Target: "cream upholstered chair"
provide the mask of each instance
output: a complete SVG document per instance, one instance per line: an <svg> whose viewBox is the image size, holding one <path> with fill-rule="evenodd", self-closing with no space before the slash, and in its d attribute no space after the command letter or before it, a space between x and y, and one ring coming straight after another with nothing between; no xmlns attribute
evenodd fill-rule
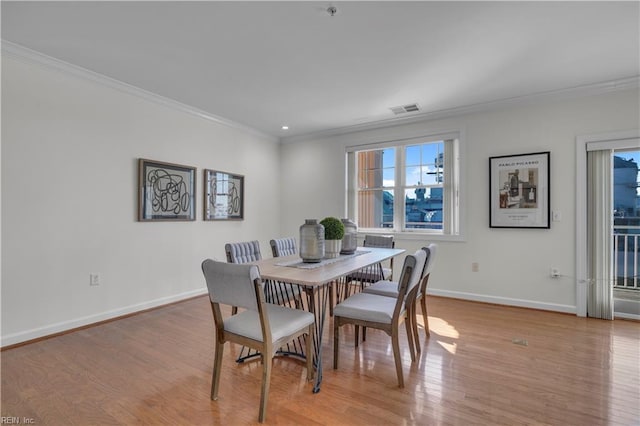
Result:
<svg viewBox="0 0 640 426"><path fill-rule="evenodd" d="M282 238L280 239L274 239L270 240L270 244L272 251L273 257L279 257L297 254L298 253L297 246L295 238Z"/></svg>
<svg viewBox="0 0 640 426"><path fill-rule="evenodd" d="M419 300L421 302L422 310L425 326L425 331L428 338L430 334L428 323L428 319L426 305L426 288L430 273L433 267L437 245L432 243L429 246L421 248L426 252L426 261L423 268L417 290L415 300L412 306L408 307L409 314L409 318L411 322L416 351L418 353L421 351L417 325L417 305ZM398 293L398 283L393 281L383 280L366 287L363 291L367 293L396 298Z"/></svg>
<svg viewBox="0 0 640 426"><path fill-rule="evenodd" d="M269 390L273 356L279 347L298 337L306 335L306 354L312 354L312 339L314 327L314 315L309 312L285 307L265 302L263 286L257 266L219 262L207 258L201 265L207 284L216 330L215 357L212 377L211 400L217 400L224 347L225 342L234 342L259 351L261 355L263 368L261 396L258 421L264 422ZM219 304L237 306L246 309L238 314L223 318ZM313 356L307 356L306 364L308 381L313 378Z"/></svg>
<svg viewBox="0 0 640 426"><path fill-rule="evenodd" d="M334 369L338 369L339 341L339 333L340 327L346 324L355 324L355 346L358 347L358 326L383 330L391 337L398 382L399 387L404 387L404 382L402 368L402 362L399 345L399 327L406 317L408 307L413 305L420 277L426 258L426 251L418 250L415 254L406 256L398 285L398 294L396 298L361 292L349 297L334 307ZM410 321L405 321L412 361L415 361L415 351L413 345L412 331Z"/></svg>
<svg viewBox="0 0 640 426"><path fill-rule="evenodd" d="M425 333L428 338L430 334L426 301L426 291L431 272L432 272L435 264L437 249L437 244L433 243L426 247L430 250L428 263L425 267L425 271L423 273L423 277L420 284L420 288L417 293L415 306L417 307L418 300L420 303L423 317ZM417 320L414 325L415 327L415 332L416 340L418 340L417 327ZM416 343L417 350L420 351L420 347L419 342Z"/></svg>

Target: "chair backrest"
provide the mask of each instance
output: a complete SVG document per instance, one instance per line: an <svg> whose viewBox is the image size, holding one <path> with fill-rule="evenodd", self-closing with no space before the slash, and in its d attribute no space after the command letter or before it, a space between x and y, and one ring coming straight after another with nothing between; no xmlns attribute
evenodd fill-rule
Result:
<svg viewBox="0 0 640 426"><path fill-rule="evenodd" d="M297 254L298 252L295 238L291 237L292 238L288 238L274 239L270 240L270 244L272 251L273 257L279 257Z"/></svg>
<svg viewBox="0 0 640 426"><path fill-rule="evenodd" d="M206 281L211 302L217 304L222 304L241 307L246 309L258 311L258 301L254 281L260 278L258 267L254 265L233 264L206 259L202 263L202 269Z"/></svg>
<svg viewBox="0 0 640 426"><path fill-rule="evenodd" d="M406 292L407 297L415 287L420 284L421 280L428 254L428 252L422 249L418 249L413 255L416 261L415 266L412 271L408 286Z"/></svg>
<svg viewBox="0 0 640 426"><path fill-rule="evenodd" d="M425 271L423 275L429 275L433 269L435 262L436 255L437 251L437 244L433 243L432 243L426 248L428 248L430 253L428 263L425 269Z"/></svg>
<svg viewBox="0 0 640 426"><path fill-rule="evenodd" d="M365 247L390 248L394 248L395 244L393 236L376 235L372 235L366 234L363 245Z"/></svg>
<svg viewBox="0 0 640 426"><path fill-rule="evenodd" d="M228 243L224 245L228 263L237 263L241 264L261 260L262 258L258 240L235 243Z"/></svg>
<svg viewBox="0 0 640 426"><path fill-rule="evenodd" d="M418 293L419 296L424 296L426 292L426 288L428 283L429 277L434 267L437 249L437 244L431 242L428 247L423 247L423 250L427 249L429 251L429 255L425 264Z"/></svg>
<svg viewBox="0 0 640 426"><path fill-rule="evenodd" d="M413 254L406 256L403 265L398 283L398 294L404 298L408 295L413 288L420 282L420 279L426 258L427 254L425 250L420 249ZM404 285L406 288L402 288Z"/></svg>

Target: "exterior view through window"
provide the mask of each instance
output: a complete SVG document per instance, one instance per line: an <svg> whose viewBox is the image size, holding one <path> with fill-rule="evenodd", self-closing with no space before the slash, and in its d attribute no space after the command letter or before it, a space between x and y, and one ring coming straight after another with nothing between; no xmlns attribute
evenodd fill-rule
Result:
<svg viewBox="0 0 640 426"><path fill-rule="evenodd" d="M355 205L359 229L383 229L399 232L416 232L450 234L457 234L457 139L424 142L416 141L400 145L355 151L355 192Z"/></svg>

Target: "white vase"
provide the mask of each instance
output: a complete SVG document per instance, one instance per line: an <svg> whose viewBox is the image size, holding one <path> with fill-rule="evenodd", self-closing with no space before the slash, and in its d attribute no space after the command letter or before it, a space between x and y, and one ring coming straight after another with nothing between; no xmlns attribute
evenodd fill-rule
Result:
<svg viewBox="0 0 640 426"><path fill-rule="evenodd" d="M338 240L325 240L325 258L337 258L339 255L341 250L342 244L342 240L340 239Z"/></svg>

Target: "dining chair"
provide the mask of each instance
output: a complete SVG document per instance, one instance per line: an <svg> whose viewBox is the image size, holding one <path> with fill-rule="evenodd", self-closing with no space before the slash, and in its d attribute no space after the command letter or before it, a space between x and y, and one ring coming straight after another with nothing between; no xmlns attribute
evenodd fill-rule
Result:
<svg viewBox="0 0 640 426"><path fill-rule="evenodd" d="M276 289L273 293L273 299L278 299L277 302L281 304L293 300L296 308L300 309L302 307L301 300L301 291L299 287L292 287L291 285L284 283L273 283L272 287L276 287ZM270 240L270 244L272 251L273 257L279 257L293 255L298 253L296 239L292 237L287 238L275 239Z"/></svg>
<svg viewBox="0 0 640 426"><path fill-rule="evenodd" d="M366 267L360 270L349 274L339 283L334 283L332 287L330 309L330 315L333 315L333 306L351 295L353 289L354 293L358 286L361 290L365 288L367 284L371 284L386 279L390 279L393 273L393 257L389 262L389 268L383 267L382 263L377 263ZM395 248L394 236L366 234L364 240L363 247L390 248ZM334 292L335 294L335 303L334 300Z"/></svg>
<svg viewBox="0 0 640 426"><path fill-rule="evenodd" d="M399 387L404 387L404 382L402 368L402 362L399 345L399 326L404 321L406 329L412 361L416 360L410 322L407 318L407 310L414 302L422 269L426 260L426 251L419 250L413 254L406 256L398 284L398 294L396 298L361 292L354 294L334 307L334 369L338 369L339 343L339 331L341 326L348 324L355 324L355 346L358 347L358 330L359 326L382 330L391 337L398 382Z"/></svg>
<svg viewBox="0 0 640 426"><path fill-rule="evenodd" d="M421 248L426 252L426 260L420 278L416 295L415 300L412 306L408 307L409 313L409 318L411 322L416 350L417 354L421 351L417 325L417 307L419 300L421 303L426 336L430 337L426 304L426 288L430 273L433 267L437 245L432 242L429 246ZM366 287L363 291L367 293L396 298L398 293L398 283L394 281L383 280Z"/></svg>
<svg viewBox="0 0 640 426"><path fill-rule="evenodd" d="M216 330L214 364L212 376L211 399L217 401L224 348L225 342L234 342L258 351L261 355L263 369L261 394L258 421L263 422L265 417L270 384L273 357L279 347L294 339L305 336L307 354L313 353L312 340L315 320L312 313L265 302L264 290L258 267L254 265L232 264L206 259L201 263L207 286ZM240 313L223 318L220 305L240 306L244 310ZM313 379L313 356L306 356L307 380Z"/></svg>
<svg viewBox="0 0 640 426"><path fill-rule="evenodd" d="M273 257L279 257L297 254L298 252L297 246L295 238L289 237L291 238L286 238L274 239L270 240L270 244L272 251Z"/></svg>
<svg viewBox="0 0 640 426"><path fill-rule="evenodd" d="M225 244L225 250L227 262L232 263L241 264L263 259L262 258L259 243L257 240L245 242L231 243ZM237 306L232 306L232 313L234 316L237 312Z"/></svg>
<svg viewBox="0 0 640 426"><path fill-rule="evenodd" d="M390 279L393 273L393 258L390 259L389 268L383 267L382 263L378 263L362 270L348 275L351 280L360 282L361 284L368 283L374 283L381 280ZM366 234L363 243L363 247L390 248L394 248L395 246L394 236L378 235L372 235Z"/></svg>

